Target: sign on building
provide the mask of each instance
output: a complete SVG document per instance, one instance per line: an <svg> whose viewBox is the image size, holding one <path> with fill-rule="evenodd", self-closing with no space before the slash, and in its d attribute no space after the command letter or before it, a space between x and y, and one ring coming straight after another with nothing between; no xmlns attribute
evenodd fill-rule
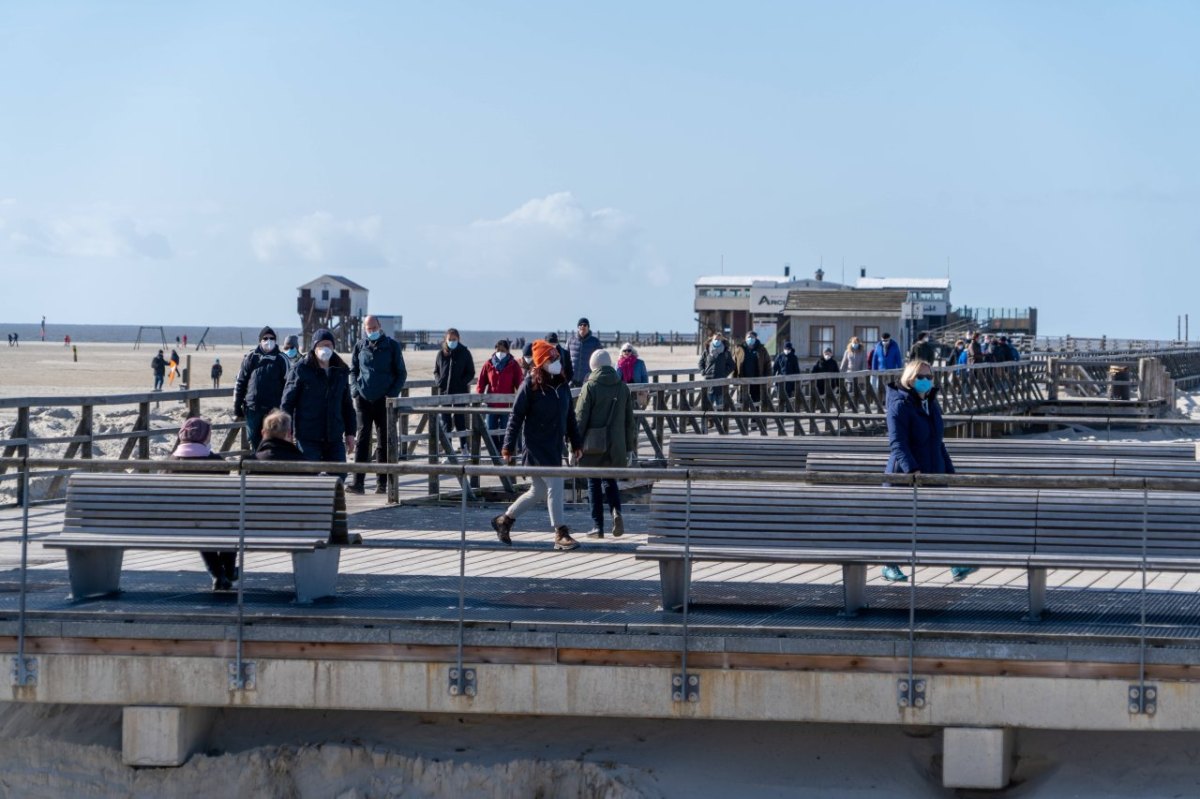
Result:
<svg viewBox="0 0 1200 799"><path fill-rule="evenodd" d="M789 289L753 287L750 291L751 309L752 314L777 314L782 313L787 303Z"/></svg>
<svg viewBox="0 0 1200 799"><path fill-rule="evenodd" d="M925 309L924 304L920 301L905 301L902 306L901 318L904 320L920 320L924 318L925 314Z"/></svg>

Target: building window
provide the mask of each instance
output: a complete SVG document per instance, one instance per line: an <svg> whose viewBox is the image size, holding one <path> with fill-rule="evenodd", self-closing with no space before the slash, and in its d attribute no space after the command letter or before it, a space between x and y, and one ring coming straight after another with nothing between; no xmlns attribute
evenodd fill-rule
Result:
<svg viewBox="0 0 1200 799"><path fill-rule="evenodd" d="M834 346L835 326L820 326L814 325L810 327L809 357L820 357L826 347L833 348Z"/></svg>
<svg viewBox="0 0 1200 799"><path fill-rule="evenodd" d="M329 298L329 293L328 289L324 289L321 293L321 299L326 302Z"/></svg>
<svg viewBox="0 0 1200 799"><path fill-rule="evenodd" d="M878 341L880 336L880 331L878 327L854 326L854 335L859 338L863 345L864 349L869 353Z"/></svg>

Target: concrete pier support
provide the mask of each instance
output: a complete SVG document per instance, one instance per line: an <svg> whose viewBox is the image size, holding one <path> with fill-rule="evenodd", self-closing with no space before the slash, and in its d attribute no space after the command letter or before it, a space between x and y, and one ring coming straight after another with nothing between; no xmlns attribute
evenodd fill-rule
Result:
<svg viewBox="0 0 1200 799"><path fill-rule="evenodd" d="M174 767L182 765L202 743L210 728L214 711L210 708L184 707L131 706L124 708L122 723L123 760L126 765L148 767Z"/></svg>
<svg viewBox="0 0 1200 799"><path fill-rule="evenodd" d="M977 728L947 727L943 733L943 783L946 788L995 789L1005 788L1011 777L1014 732L1008 728Z"/></svg>

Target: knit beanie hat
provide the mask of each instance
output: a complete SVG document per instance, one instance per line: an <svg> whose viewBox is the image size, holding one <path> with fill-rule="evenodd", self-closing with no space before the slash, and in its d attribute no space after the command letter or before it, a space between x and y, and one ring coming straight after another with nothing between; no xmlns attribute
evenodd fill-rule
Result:
<svg viewBox="0 0 1200 799"><path fill-rule="evenodd" d="M260 332L258 339L261 340L267 337L276 338L276 334L274 330L269 326L265 326Z"/></svg>
<svg viewBox="0 0 1200 799"><path fill-rule="evenodd" d="M296 334L291 334L285 339L284 346L285 349L294 347L299 348L299 338Z"/></svg>
<svg viewBox="0 0 1200 799"><path fill-rule="evenodd" d="M539 340L533 341L533 360L534 366L539 368L549 361L552 354L556 352L556 346L544 340Z"/></svg>
<svg viewBox="0 0 1200 799"><path fill-rule="evenodd" d="M601 349L595 351L591 356L589 362L589 369L594 370L603 367L612 365L611 355L605 350Z"/></svg>
<svg viewBox="0 0 1200 799"><path fill-rule="evenodd" d="M327 341L332 344L335 340L331 332L327 329L318 329L313 336L313 343L314 349L321 341Z"/></svg>
<svg viewBox="0 0 1200 799"><path fill-rule="evenodd" d="M201 444L205 443L209 440L211 433L211 426L205 419L198 417L192 417L187 419L181 428L179 435L179 441L186 443L196 443Z"/></svg>

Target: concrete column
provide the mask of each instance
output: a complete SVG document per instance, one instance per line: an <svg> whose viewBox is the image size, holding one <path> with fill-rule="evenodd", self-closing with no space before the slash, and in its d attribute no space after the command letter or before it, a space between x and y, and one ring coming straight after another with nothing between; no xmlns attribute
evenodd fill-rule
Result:
<svg viewBox="0 0 1200 799"><path fill-rule="evenodd" d="M148 767L174 767L182 765L201 744L211 725L213 713L212 708L165 706L130 706L124 708L122 724L123 761L126 765Z"/></svg>
<svg viewBox="0 0 1200 799"><path fill-rule="evenodd" d="M943 734L943 785L949 788L989 789L994 790L1003 788L1008 784L1011 775L1013 748L1013 731L1008 728L959 728L947 727Z"/></svg>

